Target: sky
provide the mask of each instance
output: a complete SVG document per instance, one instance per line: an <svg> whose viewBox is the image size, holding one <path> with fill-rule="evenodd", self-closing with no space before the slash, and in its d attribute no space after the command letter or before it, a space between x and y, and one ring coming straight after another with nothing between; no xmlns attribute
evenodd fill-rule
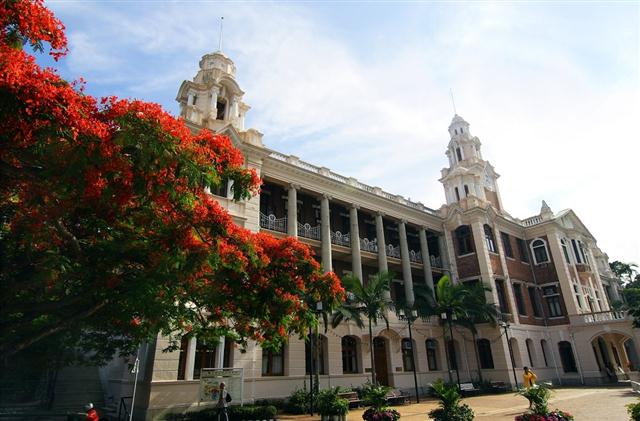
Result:
<svg viewBox="0 0 640 421"><path fill-rule="evenodd" d="M640 2L419 2L338 2L88 1L46 1L66 26L71 53L54 65L66 79L86 78L86 92L98 96L114 95L156 102L175 115L179 112L175 97L182 81L194 78L201 56L218 49L220 16L224 16L223 51L236 63L238 81L251 108L245 125L263 132L266 146L438 209L445 201L439 173L448 163L444 153L449 140L447 128L454 114L450 91L454 94L456 111L470 123L471 133L481 139L483 155L501 176L498 182L504 207L510 214L523 219L539 213L542 199L555 211L572 208L612 260L640 263L640 155ZM42 64L52 64L42 56Z"/></svg>

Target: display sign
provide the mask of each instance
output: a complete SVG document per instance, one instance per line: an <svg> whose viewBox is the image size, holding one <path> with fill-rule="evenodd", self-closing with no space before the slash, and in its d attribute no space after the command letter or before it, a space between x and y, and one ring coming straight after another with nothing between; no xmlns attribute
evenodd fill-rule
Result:
<svg viewBox="0 0 640 421"><path fill-rule="evenodd" d="M217 402L219 398L220 388L220 383L224 381L226 390L233 400L228 404L242 404L243 388L243 368L227 368L217 369L203 368L200 374L200 391L199 402Z"/></svg>

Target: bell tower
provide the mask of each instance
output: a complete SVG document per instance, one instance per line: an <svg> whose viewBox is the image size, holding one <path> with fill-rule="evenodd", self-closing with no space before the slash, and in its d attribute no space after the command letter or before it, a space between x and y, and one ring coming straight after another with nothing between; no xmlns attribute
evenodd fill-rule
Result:
<svg viewBox="0 0 640 421"><path fill-rule="evenodd" d="M445 190L447 205L458 203L462 205L467 203L469 198L474 198L491 205L498 211L502 211L502 205L498 189L497 180L499 176L494 170L493 166L487 161L483 160L481 152L481 143L478 137L472 136L469 123L457 114L453 118L448 128L450 139L446 152L449 162L449 167L442 169L442 176L440 180Z"/></svg>
<svg viewBox="0 0 640 421"><path fill-rule="evenodd" d="M230 124L238 131L244 131L244 122L245 116L250 107L242 101L244 93L235 80L236 68L232 60L221 51L217 51L203 56L199 63L199 70L191 81L184 81L180 88L176 99L180 105L180 116L194 125L211 129L216 131Z"/></svg>

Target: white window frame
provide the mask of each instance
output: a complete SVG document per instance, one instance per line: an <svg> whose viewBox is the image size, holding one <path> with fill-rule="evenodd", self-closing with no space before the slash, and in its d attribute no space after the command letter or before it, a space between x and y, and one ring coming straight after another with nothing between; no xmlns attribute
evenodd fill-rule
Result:
<svg viewBox="0 0 640 421"><path fill-rule="evenodd" d="M550 258L549 249L547 245L547 243L544 239L537 237L539 238L534 238L530 243L529 245L532 256L535 264L538 265L548 263L550 263ZM534 245L537 241L541 241L545 250L546 256L547 256L547 260L545 261L539 262L535 253L534 249Z"/></svg>

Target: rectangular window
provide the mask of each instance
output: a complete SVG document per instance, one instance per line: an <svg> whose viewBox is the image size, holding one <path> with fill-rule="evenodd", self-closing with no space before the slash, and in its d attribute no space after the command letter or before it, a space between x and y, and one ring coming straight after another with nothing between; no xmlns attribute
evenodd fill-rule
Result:
<svg viewBox="0 0 640 421"><path fill-rule="evenodd" d="M527 248L524 240L519 238L516 238L516 242L518 247L520 257L520 261L528 263L529 261L528 253L527 252Z"/></svg>
<svg viewBox="0 0 640 421"><path fill-rule="evenodd" d="M412 342L408 339L402 339L402 355L403 367L404 371L413 371L413 355Z"/></svg>
<svg viewBox="0 0 640 421"><path fill-rule="evenodd" d="M579 264L583 263L582 262L582 261L577 243L575 239L572 239L571 241L574 252L574 254L576 258L576 262Z"/></svg>
<svg viewBox="0 0 640 421"><path fill-rule="evenodd" d="M508 257L512 258L514 257L509 235L507 233L501 232L501 236L503 244L505 256Z"/></svg>
<svg viewBox="0 0 640 421"><path fill-rule="evenodd" d="M535 287L528 287L528 292L530 300L532 305L533 311L535 317L541 317L542 313L540 308L540 304L538 299L538 295Z"/></svg>
<svg viewBox="0 0 640 421"><path fill-rule="evenodd" d="M546 297L547 303L548 304L550 317L557 317L562 316L562 311L561 309L559 296L555 295L557 296Z"/></svg>
<svg viewBox="0 0 640 421"><path fill-rule="evenodd" d="M526 317L526 310L522 292L522 286L519 284L513 284L513 289L516 303L518 312L521 315L525 315Z"/></svg>
<svg viewBox="0 0 640 421"><path fill-rule="evenodd" d="M498 296L499 304L500 311L503 313L510 313L509 310L504 289L504 285L502 280L497 280L495 281L496 285L496 291Z"/></svg>

